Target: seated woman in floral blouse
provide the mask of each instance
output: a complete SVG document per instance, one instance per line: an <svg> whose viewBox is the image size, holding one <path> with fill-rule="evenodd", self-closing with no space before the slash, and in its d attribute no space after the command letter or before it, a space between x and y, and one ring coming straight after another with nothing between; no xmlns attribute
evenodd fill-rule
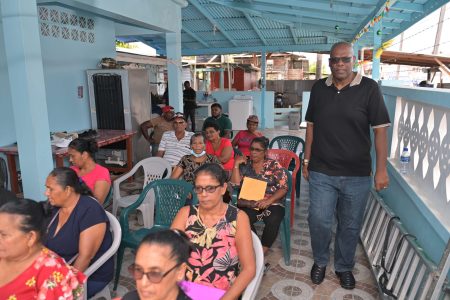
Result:
<svg viewBox="0 0 450 300"><path fill-rule="evenodd" d="M253 224L258 221L263 221L265 224L261 240L263 250L265 255L277 237L279 227L284 216L285 210L282 201L288 191L287 180L287 176L281 166L277 161L266 158L269 141L266 137L258 137L252 140L250 148L250 159L241 156L236 158L234 167L231 178L231 184L240 185L244 177L248 177L265 181L267 182L264 198L257 201L241 201L247 205L241 207L238 199L238 207L247 213L253 230L256 234Z"/></svg>
<svg viewBox="0 0 450 300"><path fill-rule="evenodd" d="M42 203L26 199L19 199L9 202L0 207L0 291L1 299L12 299L16 300L29 299L63 300L80 299L83 294L83 284L87 278L83 274L67 264L62 258L42 245L41 239L46 231L45 220L47 213Z"/></svg>
<svg viewBox="0 0 450 300"><path fill-rule="evenodd" d="M226 291L221 300L237 299L243 292L255 275L255 257L252 244L252 238L248 218L246 214L240 211L236 207L223 202L223 196L227 188L226 178L227 174L219 164L205 164L197 169L195 173L195 184L194 188L200 203L194 206L185 206L179 211L172 224L172 228L184 231L189 238L194 248L188 261L188 267L192 270L188 274L188 280L201 284L221 289Z"/></svg>

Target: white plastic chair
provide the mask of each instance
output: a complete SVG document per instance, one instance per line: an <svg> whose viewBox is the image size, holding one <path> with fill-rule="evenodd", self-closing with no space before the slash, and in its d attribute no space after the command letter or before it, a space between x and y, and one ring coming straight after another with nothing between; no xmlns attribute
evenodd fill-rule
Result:
<svg viewBox="0 0 450 300"><path fill-rule="evenodd" d="M119 207L126 207L135 202L138 198L140 194L121 197L120 192L120 183L121 183L135 174L140 167L142 167L144 172L144 182L143 187L144 187L151 182L158 179L170 178L172 170L170 163L164 159L159 157L151 157L142 160L135 165L129 172L114 180L113 185L114 190L113 195L113 208L112 213L116 216ZM147 197L138 209L141 211L143 220L144 227L149 228L153 225L154 207L154 194L151 190L147 195Z"/></svg>
<svg viewBox="0 0 450 300"><path fill-rule="evenodd" d="M242 295L242 300L252 300L256 297L259 287L261 283L264 271L264 255L262 245L260 240L258 236L252 231L252 238L254 253L255 253L256 269L255 276L244 291Z"/></svg>
<svg viewBox="0 0 450 300"><path fill-rule="evenodd" d="M110 230L112 233L112 244L110 248L100 257L91 265L86 269L84 273L88 279L90 275L91 275L110 258L116 253L120 245L122 232L119 221L109 212L105 211L109 220L110 224ZM102 290L89 299L91 300L95 299L104 298L107 300L111 300L111 296L108 284ZM87 279L84 285L84 298L82 299L87 299Z"/></svg>

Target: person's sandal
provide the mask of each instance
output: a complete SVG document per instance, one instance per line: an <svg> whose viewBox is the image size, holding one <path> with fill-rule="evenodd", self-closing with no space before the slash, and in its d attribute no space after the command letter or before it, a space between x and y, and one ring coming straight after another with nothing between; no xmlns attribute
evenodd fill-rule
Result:
<svg viewBox="0 0 450 300"><path fill-rule="evenodd" d="M318 284L322 283L325 277L326 270L326 266L321 267L314 263L310 272L311 280L314 284Z"/></svg>

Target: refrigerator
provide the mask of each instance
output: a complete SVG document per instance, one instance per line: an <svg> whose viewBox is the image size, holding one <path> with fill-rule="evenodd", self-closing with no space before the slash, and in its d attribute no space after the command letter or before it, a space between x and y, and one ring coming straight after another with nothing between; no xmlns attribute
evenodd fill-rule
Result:
<svg viewBox="0 0 450 300"><path fill-rule="evenodd" d="M228 109L229 117L232 123L232 131L246 130L247 128L246 124L248 116L253 115L253 100L252 96L248 95L236 95L229 101L228 105Z"/></svg>

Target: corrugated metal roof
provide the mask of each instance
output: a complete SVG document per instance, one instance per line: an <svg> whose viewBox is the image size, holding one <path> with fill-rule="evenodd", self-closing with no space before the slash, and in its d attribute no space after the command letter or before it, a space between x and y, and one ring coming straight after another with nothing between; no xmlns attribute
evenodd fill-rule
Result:
<svg viewBox="0 0 450 300"><path fill-rule="evenodd" d="M300 0L187 0L189 5L182 9L182 55L216 54L268 51L306 51L321 52L328 51L333 43L340 41L346 41L351 42L356 38L361 46L372 46L373 40L373 30L371 26L381 20L382 27L380 31L383 42L393 38L433 11L450 1L449 0ZM157 44L164 53L165 43L159 37L148 41L148 45ZM363 33L366 26L367 32Z"/></svg>

